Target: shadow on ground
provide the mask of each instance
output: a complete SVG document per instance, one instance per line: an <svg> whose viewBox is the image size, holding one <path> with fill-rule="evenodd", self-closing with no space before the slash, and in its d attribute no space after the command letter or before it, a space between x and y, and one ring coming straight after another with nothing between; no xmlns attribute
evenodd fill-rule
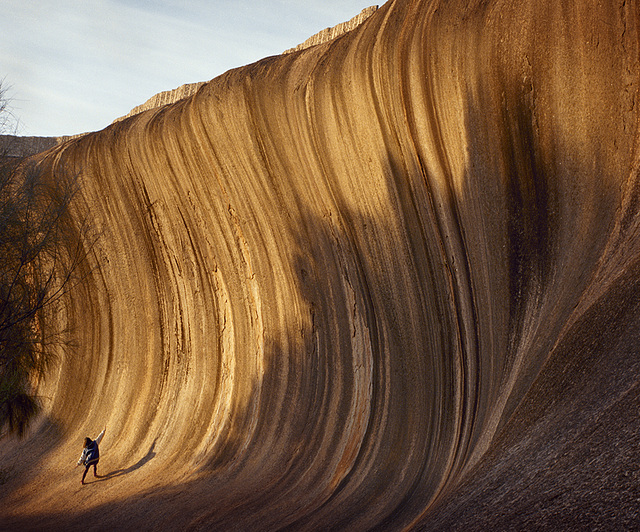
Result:
<svg viewBox="0 0 640 532"><path fill-rule="evenodd" d="M156 441L155 439L146 455L135 464L125 469L120 469L112 471L104 475L98 475L94 480L85 482L85 484L90 484L110 480L114 478L126 475L141 468L156 456L155 449Z"/></svg>

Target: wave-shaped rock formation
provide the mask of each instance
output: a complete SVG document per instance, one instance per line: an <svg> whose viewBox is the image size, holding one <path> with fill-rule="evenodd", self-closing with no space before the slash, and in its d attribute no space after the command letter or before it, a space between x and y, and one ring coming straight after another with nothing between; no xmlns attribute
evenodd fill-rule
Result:
<svg viewBox="0 0 640 532"><path fill-rule="evenodd" d="M383 530L628 529L638 526L639 468L640 204L638 134L638 2L391 0L353 31L331 42L236 69L214 79L184 101L145 112L55 148L44 155L54 164L82 171L82 189L73 209L78 221L90 215L100 236L91 253L84 283L68 295L64 318L76 344L41 389L47 414L25 441L2 442L0 514L4 528L160 528L218 530ZM106 425L97 480L83 487L75 464L84 436L94 437Z"/></svg>

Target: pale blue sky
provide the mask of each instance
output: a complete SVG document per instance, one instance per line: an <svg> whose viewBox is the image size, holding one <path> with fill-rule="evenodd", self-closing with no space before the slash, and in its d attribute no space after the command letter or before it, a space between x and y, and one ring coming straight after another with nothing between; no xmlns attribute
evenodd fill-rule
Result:
<svg viewBox="0 0 640 532"><path fill-rule="evenodd" d="M0 20L0 79L8 90L14 116L19 119L18 133L22 135L58 136L99 130L158 92L175 88L183 84L209 80L228 70L279 53L300 43L319 31L349 19L376 1L362 0L2 0L3 11Z"/></svg>

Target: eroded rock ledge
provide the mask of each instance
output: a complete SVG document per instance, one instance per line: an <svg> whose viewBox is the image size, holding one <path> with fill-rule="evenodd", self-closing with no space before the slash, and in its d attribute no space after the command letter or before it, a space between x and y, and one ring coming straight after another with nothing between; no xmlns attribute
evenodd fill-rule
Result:
<svg viewBox="0 0 640 532"><path fill-rule="evenodd" d="M198 82L183 85L175 89L161 92L155 95L145 102L145 103L135 107L125 116L117 118L114 122L115 123L145 111L173 103L186 98L194 94L206 82Z"/></svg>
<svg viewBox="0 0 640 532"><path fill-rule="evenodd" d="M348 21L337 25L333 27L327 28L319 32L295 47L287 50L283 53L286 54L303 50L313 46L325 43L338 37L358 27L378 10L378 5L364 8L359 14Z"/></svg>

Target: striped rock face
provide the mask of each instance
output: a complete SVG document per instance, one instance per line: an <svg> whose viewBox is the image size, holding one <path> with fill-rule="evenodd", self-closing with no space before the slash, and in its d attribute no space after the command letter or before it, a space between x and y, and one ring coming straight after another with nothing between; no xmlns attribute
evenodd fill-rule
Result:
<svg viewBox="0 0 640 532"><path fill-rule="evenodd" d="M640 479L637 461L639 438L640 234L637 136L638 2L422 0L390 0L355 29L334 40L234 70L206 83L187 99L133 116L102 130L61 144L38 157L81 173L81 190L72 207L77 221L90 217L99 237L84 267L84 282L68 293L57 326L68 330L74 343L39 390L46 412L26 440L0 442L0 519L15 529L84 527L229 530L436 529L628 528L637 522ZM106 425L96 483L81 487L75 464L85 436L93 437Z"/></svg>

